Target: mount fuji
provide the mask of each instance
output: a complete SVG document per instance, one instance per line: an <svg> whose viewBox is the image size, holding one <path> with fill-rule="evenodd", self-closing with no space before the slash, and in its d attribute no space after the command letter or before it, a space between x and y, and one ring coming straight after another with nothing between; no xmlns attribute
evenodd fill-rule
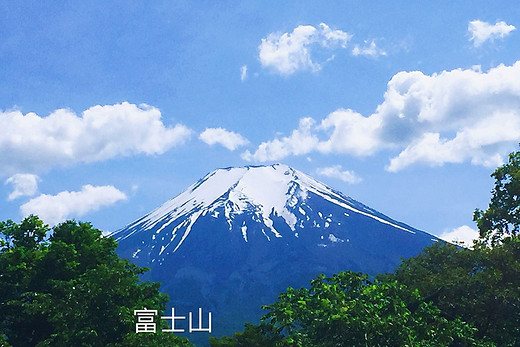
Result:
<svg viewBox="0 0 520 347"><path fill-rule="evenodd" d="M275 302L278 294L289 286L296 287L306 286L318 273L330 274L346 270L360 271L371 274L392 271L402 259L417 255L424 247L438 241L436 237L390 218L335 190L299 171L282 164L219 169L208 174L176 197L112 235L120 243L117 252L137 264L152 269L144 275L144 279L162 282L161 290L169 294L171 300L170 304L178 312L197 312L199 307L213 314L212 335L230 334L234 331L242 330L244 321L256 322L263 313L259 306Z"/></svg>

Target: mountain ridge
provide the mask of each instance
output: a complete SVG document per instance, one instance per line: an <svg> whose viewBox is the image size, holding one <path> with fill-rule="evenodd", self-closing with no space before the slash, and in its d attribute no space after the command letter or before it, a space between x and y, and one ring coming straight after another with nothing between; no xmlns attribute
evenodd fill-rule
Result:
<svg viewBox="0 0 520 347"><path fill-rule="evenodd" d="M172 199L113 234L119 244L117 251L120 255L140 265L152 269L142 278L161 282L163 291L169 294L172 306L187 311L200 307L215 312L215 334L228 334L240 330L245 321L256 322L262 314L259 306L274 302L279 293L289 287L307 286L310 280L320 273L328 275L345 270L360 271L371 274L392 271L402 259L416 255L425 247L438 240L435 236L395 220L314 179L302 172L282 164L218 169L209 173Z"/></svg>
<svg viewBox="0 0 520 347"><path fill-rule="evenodd" d="M214 211L221 206L220 202L230 202L233 204L225 206L225 215L231 231L233 215L242 213L249 208L254 208L256 212L260 212L267 228L277 237L281 236L276 229L272 227L271 213L282 217L293 231L298 220L297 216L286 208L300 198L305 199L308 191L319 195L333 203L353 212L365 215L378 221L409 232L414 233L418 230L398 222L375 210L335 190L299 171L282 164L275 164L267 166L260 166L254 165L235 168L235 167L220 168L209 173L188 188L183 192L143 217L128 225L125 229L139 229L150 230L163 220L167 220L156 233L159 233L183 213L189 213L196 209L204 209L200 214L196 214L194 219L189 225L181 224L176 226L180 228L185 227L188 231L181 239L173 251L177 250L188 235L193 225L200 216ZM243 189L236 189L251 170L265 169L270 168L280 171L284 171L284 175L291 175L287 191L284 195L289 197L285 200L265 203L265 198L259 202L255 197L251 198ZM207 199L197 195L190 197L190 195L215 176L223 172L227 172L231 182L225 182L224 186L228 188ZM120 230L112 234L118 240L124 239L133 234L121 235ZM182 209L191 199L193 202L191 210ZM300 194L291 193L291 189L299 190ZM245 202L246 207L240 204L240 200ZM299 214L305 214L300 207ZM250 186L246 184L245 188L250 190ZM197 204L197 199L203 200ZM245 233L244 240L248 242ZM187 195L188 199L182 200ZM233 175L229 174L233 171Z"/></svg>

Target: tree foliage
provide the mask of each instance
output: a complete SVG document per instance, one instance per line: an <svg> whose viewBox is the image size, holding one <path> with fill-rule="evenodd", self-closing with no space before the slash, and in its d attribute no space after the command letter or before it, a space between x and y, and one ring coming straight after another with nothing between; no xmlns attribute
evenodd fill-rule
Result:
<svg viewBox="0 0 520 347"><path fill-rule="evenodd" d="M517 235L503 239L500 245L493 247L478 246L474 250L466 249L461 249L449 244L439 244L431 246L423 251L419 256L403 261L391 277L412 288L417 288L427 301L431 302L439 308L443 316L449 319L459 316L463 320L472 324L477 330L475 335L478 339L495 343L500 346L520 346L520 239Z"/></svg>
<svg viewBox="0 0 520 347"><path fill-rule="evenodd" d="M343 346L433 346L464 345L486 345L473 338L474 330L471 326L458 318L450 319L442 316L440 310L430 302L425 301L416 289L412 290L396 281L383 277L372 281L365 275L348 271L336 274L329 278L321 275L312 281L309 289L305 288L296 289L290 288L279 296L278 301L263 308L270 310L262 319L262 323L255 327L248 325L243 333L235 334L233 338L228 337L210 340L212 346ZM250 340L263 342L253 345Z"/></svg>
<svg viewBox="0 0 520 347"><path fill-rule="evenodd" d="M136 334L134 309L156 309L162 313L169 298L158 291L160 283L140 282L138 276L146 270L118 257L115 251L117 244L111 237L102 237L102 233L87 223L67 221L51 229L35 216L30 216L18 224L10 220L0 223L1 248L0 253L0 334L4 334L7 342L14 346L155 346L159 343L165 345L191 345L187 340L168 333L146 334ZM158 316L158 332L161 323Z"/></svg>
<svg viewBox="0 0 520 347"><path fill-rule="evenodd" d="M235 332L232 337L225 336L221 338L210 337L210 344L212 347L231 346L265 347L281 345L282 343L283 337L280 333L280 329L271 324L265 322L255 325L246 322L244 332Z"/></svg>
<svg viewBox="0 0 520 347"><path fill-rule="evenodd" d="M474 213L474 218L478 227L481 241L491 245L495 245L499 243L501 239L508 235L518 235L520 231L520 152L510 153L508 162L495 170L491 176L495 178L495 183L490 203L486 211L476 209Z"/></svg>

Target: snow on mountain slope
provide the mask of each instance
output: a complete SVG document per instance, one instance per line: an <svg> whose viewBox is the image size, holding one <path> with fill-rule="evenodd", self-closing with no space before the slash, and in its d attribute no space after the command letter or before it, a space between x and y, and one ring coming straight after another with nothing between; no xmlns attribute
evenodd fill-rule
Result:
<svg viewBox="0 0 520 347"><path fill-rule="evenodd" d="M167 254L176 252L189 236L195 224L202 217L209 216L219 219L224 219L230 230L239 229L244 242L248 242L248 228L243 218L240 225L235 225L239 215L250 215L252 220L260 225L262 234L268 239L287 237L299 237L309 224L327 227L333 223L334 216L325 216L319 211L312 212L312 207L308 204L309 194L319 197L344 211L344 217L352 213L368 217L376 221L413 234L414 229L397 222L334 190L299 171L282 164L268 166L251 166L235 168L218 169L208 174L185 191L142 218L112 235L120 242L137 233L146 233L152 241L159 237L164 241L155 251L161 256L168 249ZM288 234L277 229L275 221L281 217L292 233Z"/></svg>

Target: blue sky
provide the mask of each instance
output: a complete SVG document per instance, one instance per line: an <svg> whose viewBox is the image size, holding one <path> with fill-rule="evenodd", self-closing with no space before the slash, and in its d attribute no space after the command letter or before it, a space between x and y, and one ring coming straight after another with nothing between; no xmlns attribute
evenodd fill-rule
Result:
<svg viewBox="0 0 520 347"><path fill-rule="evenodd" d="M89 221L104 231L115 231L170 199L206 173L216 168L282 162L306 173L393 218L437 235L457 231L448 238L463 238L475 228L472 218L474 208L486 208L493 184L490 173L518 147L520 132L520 8L510 1L404 2L371 1L292 2L184 1L72 1L65 4L55 2L1 1L0 60L0 181L0 220L19 220L28 213L38 213L51 224L69 217Z"/></svg>

